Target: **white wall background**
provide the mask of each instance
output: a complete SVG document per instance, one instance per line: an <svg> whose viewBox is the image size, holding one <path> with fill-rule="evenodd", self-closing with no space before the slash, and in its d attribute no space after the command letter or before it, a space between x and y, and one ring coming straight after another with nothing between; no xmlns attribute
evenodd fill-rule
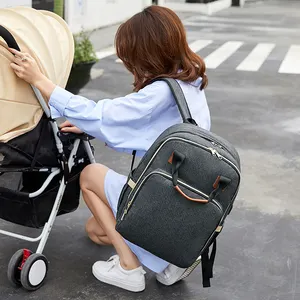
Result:
<svg viewBox="0 0 300 300"><path fill-rule="evenodd" d="M18 6L22 5L27 6L31 6L32 2L31 0L0 0L0 8L10 7L14 6Z"/></svg>
<svg viewBox="0 0 300 300"><path fill-rule="evenodd" d="M103 27L118 23L123 21L130 17L152 3L152 0L65 0L65 18L71 29L75 33L79 31L83 28L85 30L91 30L96 28Z"/></svg>

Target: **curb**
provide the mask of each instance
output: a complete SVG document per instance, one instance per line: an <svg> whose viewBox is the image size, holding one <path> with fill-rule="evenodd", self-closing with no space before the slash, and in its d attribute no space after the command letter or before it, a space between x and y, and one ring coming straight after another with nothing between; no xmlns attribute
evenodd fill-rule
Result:
<svg viewBox="0 0 300 300"><path fill-rule="evenodd" d="M245 5L245 1L247 0L232 0L232 6L236 6L243 7Z"/></svg>
<svg viewBox="0 0 300 300"><path fill-rule="evenodd" d="M91 31L91 35L90 37L91 41L93 44L96 52L105 50L110 51L111 51L114 46L114 41L115 35L119 26L121 25L121 23L117 23L108 26L97 28ZM185 12L175 11L175 12L180 18L183 21L191 16L194 16L193 11L189 12Z"/></svg>
<svg viewBox="0 0 300 300"><path fill-rule="evenodd" d="M167 7L175 11L176 14L180 16L182 21L188 17L187 13L191 13L193 14L197 13L201 13L205 15L211 15L217 12L231 7L232 0L219 0L209 3L205 4L195 3L173 3L168 0L167 4L165 0L160 0L159 5ZM95 48L96 52L107 48L108 51L112 51L111 49L114 44L114 37L116 32L118 28L121 23L115 24L99 28L93 30L91 36L91 40Z"/></svg>
<svg viewBox="0 0 300 300"><path fill-rule="evenodd" d="M184 12L196 12L201 13L207 15L212 15L212 14L225 9L229 8L232 4L232 0L218 0L207 4L197 3L167 3L165 1L161 1L159 5L161 5L169 8L175 11Z"/></svg>

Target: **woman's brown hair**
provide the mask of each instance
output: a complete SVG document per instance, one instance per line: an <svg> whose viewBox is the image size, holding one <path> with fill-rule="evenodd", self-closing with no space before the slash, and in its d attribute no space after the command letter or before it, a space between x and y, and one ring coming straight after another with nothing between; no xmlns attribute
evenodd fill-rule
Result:
<svg viewBox="0 0 300 300"><path fill-rule="evenodd" d="M184 27L178 16L171 10L167 8L158 6L149 6L141 12L135 15L120 26L117 32L115 40L116 49L118 57L122 60L127 69L134 75L134 90L137 91L149 84L154 78L165 77L173 78L188 82L193 82L202 76L202 82L200 89L206 88L207 82L207 77L205 73L205 64L202 58L200 57L189 48Z"/></svg>

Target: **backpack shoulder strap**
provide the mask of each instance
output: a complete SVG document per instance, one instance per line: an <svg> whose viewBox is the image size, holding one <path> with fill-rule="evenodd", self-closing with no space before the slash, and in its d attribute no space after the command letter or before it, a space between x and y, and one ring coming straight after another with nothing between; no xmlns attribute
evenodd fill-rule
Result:
<svg viewBox="0 0 300 300"><path fill-rule="evenodd" d="M154 80L151 82L159 81L163 81L167 83L171 90L179 110L184 123L191 123L195 125L197 125L191 115L186 99L182 90L179 84L175 79L171 78L158 78Z"/></svg>
<svg viewBox="0 0 300 300"><path fill-rule="evenodd" d="M175 79L171 78L157 78L150 82L152 83L156 81L163 81L167 83L170 88L175 100L180 113L184 123L189 123L194 125L198 125L192 117L187 103L183 92L179 84ZM133 171L134 163L136 155L136 151L135 149L132 153L131 172Z"/></svg>

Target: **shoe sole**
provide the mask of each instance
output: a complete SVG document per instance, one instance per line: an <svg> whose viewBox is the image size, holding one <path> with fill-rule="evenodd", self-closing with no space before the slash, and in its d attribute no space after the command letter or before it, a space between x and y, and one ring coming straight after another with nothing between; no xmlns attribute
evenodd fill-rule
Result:
<svg viewBox="0 0 300 300"><path fill-rule="evenodd" d="M165 285L172 285L188 277L196 268L201 262L201 259L199 259L195 261L189 268L185 269L183 273L181 274L179 278L175 280L169 281L162 277L157 276L156 279L161 283Z"/></svg>
<svg viewBox="0 0 300 300"><path fill-rule="evenodd" d="M145 288L145 283L133 286L129 285L126 283L122 281L118 280L114 280L101 274L98 274L92 267L92 272L95 277L96 278L100 281L126 290L133 292L142 292Z"/></svg>

